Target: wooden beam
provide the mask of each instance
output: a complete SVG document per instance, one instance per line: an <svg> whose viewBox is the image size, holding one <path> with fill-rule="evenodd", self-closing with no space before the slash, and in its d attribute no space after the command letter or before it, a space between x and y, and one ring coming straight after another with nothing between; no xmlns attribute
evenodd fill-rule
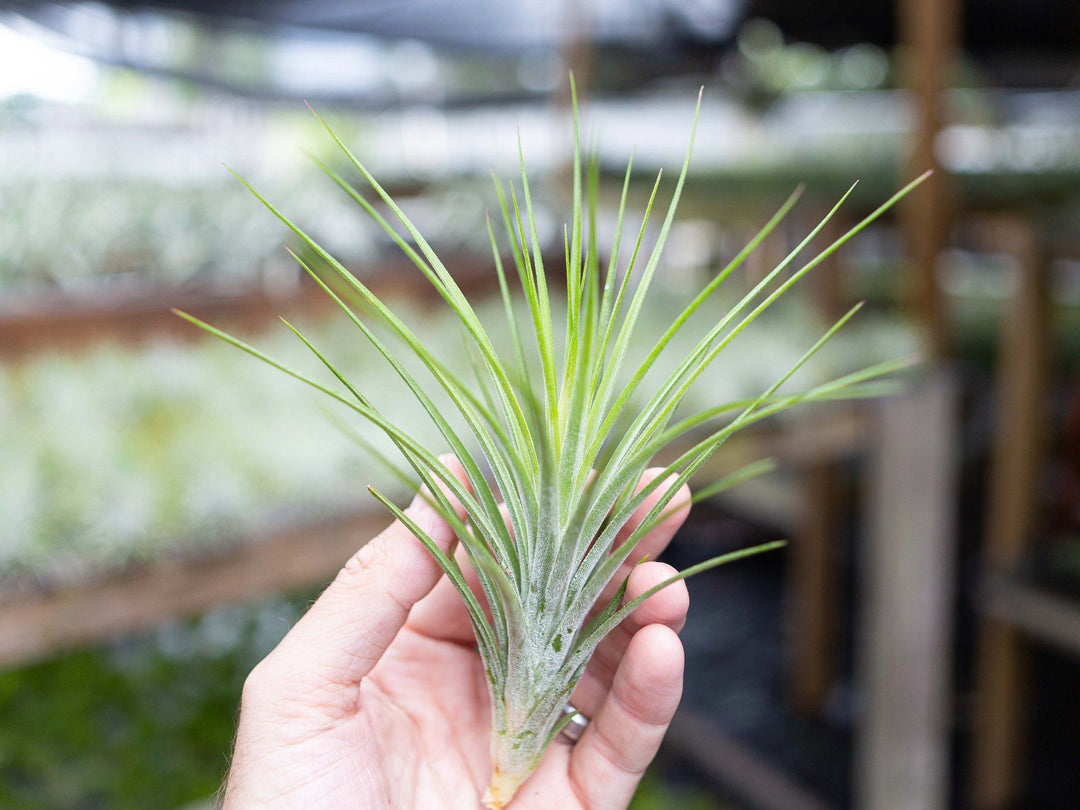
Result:
<svg viewBox="0 0 1080 810"><path fill-rule="evenodd" d="M136 296L100 302L72 301L39 301L32 305L0 313L0 358L7 360L25 358L41 352L58 350L71 351L85 350L100 342L134 343L164 336L178 340L194 340L200 333L172 313L172 308L180 309L212 322L227 322L231 328L253 329L268 323L279 314L300 315L326 310L333 305L320 289L305 286L287 295L271 295L256 289L244 294L209 295L165 290L145 291Z"/></svg>
<svg viewBox="0 0 1080 810"><path fill-rule="evenodd" d="M878 407L880 437L870 466L869 523L860 570L860 629L856 674L864 708L856 732L855 806L869 810L944 810L948 802L952 629L954 593L957 432L955 384L941 371L905 394L882 401Z"/></svg>
<svg viewBox="0 0 1080 810"><path fill-rule="evenodd" d="M900 218L913 271L911 290L913 309L917 320L923 327L928 345L936 358L946 356L948 348L947 323L940 290L936 281L936 267L939 256L949 243L953 212L949 180L941 165L935 150L935 142L946 121L944 93L950 85L959 46L960 0L899 0L899 30L903 47L901 67L902 84L909 90L913 109L913 144L907 174L912 178L931 168L935 172L921 187L901 204Z"/></svg>
<svg viewBox="0 0 1080 810"><path fill-rule="evenodd" d="M1002 337L998 363L997 414L988 487L984 567L989 571L1010 572L1018 565L1035 534L1038 511L1038 484L1045 455L1045 431L1049 357L1048 280L1047 262L1037 230L1031 222L1014 218L996 224L1005 247L1017 260L1017 282ZM1013 805L1022 786L1026 676L1024 641L1015 627L989 617L980 625L976 666L976 712L972 754L972 799L977 810L1003 810Z"/></svg>
<svg viewBox="0 0 1080 810"><path fill-rule="evenodd" d="M287 528L250 538L231 550L194 559L164 559L89 581L62 585L46 591L16 583L0 596L0 667L43 658L55 651L152 627L168 618L197 614L217 604L237 603L267 595L317 585L333 576L360 544L386 526L385 514L357 512L310 525ZM795 429L759 428L738 436L712 466L706 465L702 473L718 476L747 461L771 454L795 463L824 454L848 453L862 437L863 421L846 408L832 418L814 420ZM685 448L671 450L676 458Z"/></svg>
<svg viewBox="0 0 1080 810"><path fill-rule="evenodd" d="M171 289L146 289L126 298L86 301L42 301L30 306L0 308L0 359L16 359L51 350L84 350L103 340L134 343L163 336L183 340L201 339L202 333L174 315L172 308L180 309L216 324L227 324L231 329L254 330L272 324L280 314L292 317L329 313L336 307L331 299L313 283L302 283L286 293L271 293L259 288L228 294L196 293ZM423 301L434 301L438 295L408 260L395 258L358 275L380 296L404 295ZM495 274L485 261L469 257L446 259L461 287L468 292L481 292L495 285Z"/></svg>
<svg viewBox="0 0 1080 810"><path fill-rule="evenodd" d="M1062 596L1010 577L988 572L980 581L978 605L981 612L1002 624L1006 624L1022 632L1031 639L1044 643L1072 656L1080 656L1080 601Z"/></svg>
<svg viewBox="0 0 1080 810"><path fill-rule="evenodd" d="M357 513L330 519L315 525L281 530L260 538L254 538L229 552L194 560L165 560L99 581L0 604L0 667L37 660L57 651L152 627L169 618L196 615L216 605L242 602L254 598L327 583L361 545L384 528L388 521L384 514Z"/></svg>

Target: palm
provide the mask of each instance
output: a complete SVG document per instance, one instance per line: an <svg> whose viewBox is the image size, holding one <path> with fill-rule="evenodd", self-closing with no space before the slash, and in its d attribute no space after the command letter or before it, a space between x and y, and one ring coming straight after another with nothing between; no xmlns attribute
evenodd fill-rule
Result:
<svg viewBox="0 0 1080 810"><path fill-rule="evenodd" d="M299 763L324 762L326 775L310 794L291 806L313 807L477 808L489 768L487 762L488 700L478 655L466 647L404 630L378 665L358 686L344 687L311 711L313 736L301 741L290 759ZM356 708L342 713L340 707L351 704Z"/></svg>
<svg viewBox="0 0 1080 810"><path fill-rule="evenodd" d="M259 787L259 806L327 808L331 807L454 808L477 810L491 768L488 754L489 700L480 659L475 649L450 641L432 638L406 628L373 671L359 686L326 689L312 702L281 712L288 720L277 728L282 742L268 768L272 777ZM566 746L554 746L514 807L523 810L530 807L580 808L568 775ZM531 802L529 786L542 793L542 802Z"/></svg>
<svg viewBox="0 0 1080 810"><path fill-rule="evenodd" d="M376 737L386 741L372 779L386 779L393 808L420 808L443 807L476 810L491 772L488 751L490 700L480 658L473 648L443 639L433 639L406 627L361 689L362 710ZM568 778L566 746L555 746L530 784L543 795L542 803L530 802L527 788L512 806L524 810L530 807L579 808ZM357 795L358 806L370 806L370 797Z"/></svg>

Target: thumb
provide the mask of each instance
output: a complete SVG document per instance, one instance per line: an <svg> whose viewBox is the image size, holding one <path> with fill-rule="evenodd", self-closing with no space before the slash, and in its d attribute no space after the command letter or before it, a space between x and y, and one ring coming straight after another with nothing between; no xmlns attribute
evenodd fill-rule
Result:
<svg viewBox="0 0 1080 810"><path fill-rule="evenodd" d="M349 560L330 585L264 663L271 669L305 670L307 682L314 675L324 682L346 685L355 684L373 668L403 626L413 605L431 591L441 575L441 570L429 553L404 524L396 521L366 544ZM456 538L453 530L420 492L406 510L407 514L443 550L449 552ZM439 458L449 473L468 487L467 477L462 466L454 455L446 455ZM464 517L464 507L440 484L459 517Z"/></svg>

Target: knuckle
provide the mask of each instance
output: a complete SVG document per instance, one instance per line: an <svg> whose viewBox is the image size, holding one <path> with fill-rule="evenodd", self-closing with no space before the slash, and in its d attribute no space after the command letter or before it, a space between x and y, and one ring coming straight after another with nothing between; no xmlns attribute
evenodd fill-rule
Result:
<svg viewBox="0 0 1080 810"><path fill-rule="evenodd" d="M613 689L610 695L624 715L641 730L665 730L671 721L677 707L682 689L681 680L677 685L666 687L653 684L648 687L640 687L634 691L619 689Z"/></svg>
<svg viewBox="0 0 1080 810"><path fill-rule="evenodd" d="M389 571L393 564L393 559L380 537L376 537L365 545L350 557L336 577L336 582L342 585L354 587L359 584L367 582L371 575Z"/></svg>
<svg viewBox="0 0 1080 810"><path fill-rule="evenodd" d="M335 579L332 588L347 590L354 594L358 593L388 598L398 609L407 613L410 606L409 602L401 597L394 587L388 587L388 583L408 581L408 577L402 574L408 570L408 559L403 561L400 556L392 552L389 544L381 536L375 538L358 551L348 560Z"/></svg>
<svg viewBox="0 0 1080 810"><path fill-rule="evenodd" d="M639 777L643 774L651 757L634 757L627 753L625 741L617 741L607 730L600 725L597 729L596 742L597 748L602 757L613 767L618 771L628 776Z"/></svg>

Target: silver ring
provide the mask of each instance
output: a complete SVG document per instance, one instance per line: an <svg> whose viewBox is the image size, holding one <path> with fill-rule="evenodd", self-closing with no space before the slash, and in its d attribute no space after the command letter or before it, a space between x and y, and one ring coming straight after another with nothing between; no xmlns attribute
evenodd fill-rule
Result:
<svg viewBox="0 0 1080 810"><path fill-rule="evenodd" d="M571 718L561 730L559 733L572 743L576 743L581 737L590 721L572 705L568 704L563 708L563 715Z"/></svg>

